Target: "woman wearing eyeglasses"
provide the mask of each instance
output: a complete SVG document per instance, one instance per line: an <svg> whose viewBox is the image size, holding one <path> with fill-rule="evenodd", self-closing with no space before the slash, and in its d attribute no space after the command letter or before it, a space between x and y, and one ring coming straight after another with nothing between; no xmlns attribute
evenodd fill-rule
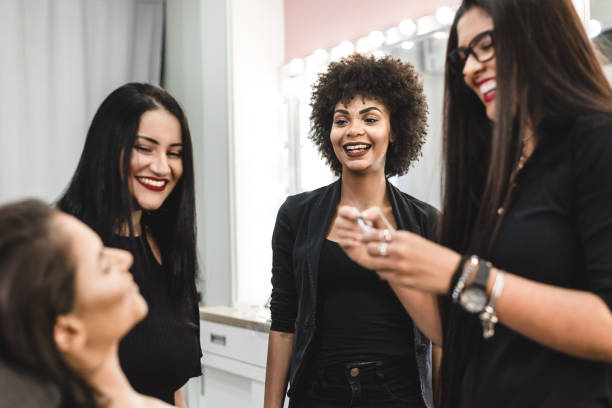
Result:
<svg viewBox="0 0 612 408"><path fill-rule="evenodd" d="M377 208L361 212L346 206L339 210L340 243L356 261L394 283L441 295L444 356L441 371L440 407L612 407L612 92L570 0L464 0L450 30L445 83L444 138L445 173L440 245L405 231L383 233L384 217ZM380 229L363 234L353 223L359 214Z"/></svg>

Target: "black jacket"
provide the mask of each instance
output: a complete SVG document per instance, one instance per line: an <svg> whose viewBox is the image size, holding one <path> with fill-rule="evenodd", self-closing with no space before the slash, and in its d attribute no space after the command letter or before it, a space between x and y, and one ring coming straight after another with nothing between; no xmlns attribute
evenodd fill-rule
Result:
<svg viewBox="0 0 612 408"><path fill-rule="evenodd" d="M288 395L293 396L299 382L304 360L314 335L316 326L317 283L320 252L340 198L341 185L339 180L329 185L312 191L288 197L279 210L272 239L273 256L272 277L273 288L271 306L272 317L271 330L295 333L289 378L290 388ZM387 182L387 187L394 215L399 229L408 230L435 241L438 213L435 208L406 194ZM415 325L414 334L415 341L414 345L420 380L421 394L428 408L433 407L431 381L432 372L431 359L431 343Z"/></svg>

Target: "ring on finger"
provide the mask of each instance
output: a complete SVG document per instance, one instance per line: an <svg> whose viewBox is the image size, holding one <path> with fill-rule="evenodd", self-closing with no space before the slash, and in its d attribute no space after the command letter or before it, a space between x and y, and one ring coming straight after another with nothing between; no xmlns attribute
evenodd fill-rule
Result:
<svg viewBox="0 0 612 408"><path fill-rule="evenodd" d="M383 239L387 242L391 242L392 239L390 230L388 229L383 229L380 233L381 238Z"/></svg>
<svg viewBox="0 0 612 408"><path fill-rule="evenodd" d="M383 242L379 245L378 249L379 255L384 257L385 256L387 255L387 249L388 245L387 242Z"/></svg>

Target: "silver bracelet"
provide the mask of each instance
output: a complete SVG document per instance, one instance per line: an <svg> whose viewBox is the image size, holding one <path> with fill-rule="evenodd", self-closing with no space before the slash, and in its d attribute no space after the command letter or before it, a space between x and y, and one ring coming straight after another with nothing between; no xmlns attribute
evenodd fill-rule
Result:
<svg viewBox="0 0 612 408"><path fill-rule="evenodd" d="M452 301L457 304L460 295L464 288L465 288L466 282L471 273L471 271L478 267L480 259L476 255L472 255L469 259L469 263L465 266L461 275L455 286L451 295Z"/></svg>
<svg viewBox="0 0 612 408"><path fill-rule="evenodd" d="M499 270L496 276L491 295L488 303L485 307L483 312L479 316L482 324L483 332L483 338L486 339L493 337L495 333L495 325L499 320L495 308L498 299L503 289L505 272L503 270Z"/></svg>

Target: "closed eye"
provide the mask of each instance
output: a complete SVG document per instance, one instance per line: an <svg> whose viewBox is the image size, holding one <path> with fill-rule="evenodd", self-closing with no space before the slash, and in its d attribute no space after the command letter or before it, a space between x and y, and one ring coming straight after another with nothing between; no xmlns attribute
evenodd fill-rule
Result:
<svg viewBox="0 0 612 408"><path fill-rule="evenodd" d="M343 126L347 124L348 122L347 120L342 118L339 118L334 121L335 125L339 126Z"/></svg>
<svg viewBox="0 0 612 408"><path fill-rule="evenodd" d="M135 147L134 145L134 149L138 151L145 152L149 152L153 151L149 148L141 145L136 145Z"/></svg>

